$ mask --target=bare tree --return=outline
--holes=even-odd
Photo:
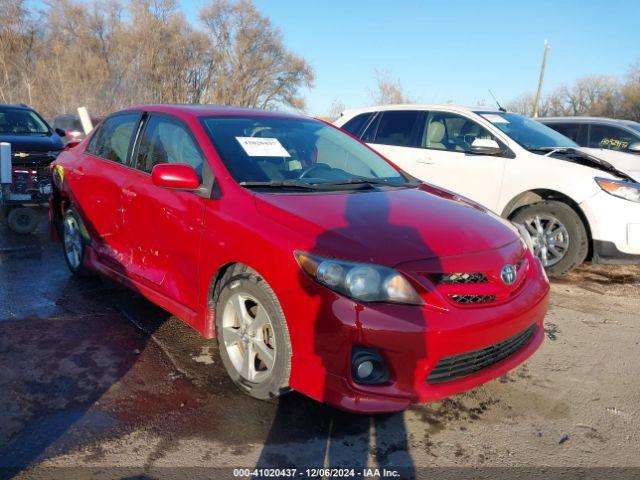
[[[338,118],[346,108],[343,102],[336,97],[332,102],[330,107],[327,113],[321,116],[328,121],[332,121]]]
[[[525,93],[507,103],[505,108],[509,111],[515,112],[524,115],[528,116],[532,115],[533,106],[535,99],[535,94],[531,93]],[[541,116],[543,111],[540,111]]]
[[[625,83],[623,83],[611,76],[594,76],[579,78],[573,85],[561,87],[543,97],[539,111],[540,116],[575,116],[586,115],[631,118],[638,118],[638,103],[634,103],[634,98],[640,99],[640,67],[636,70],[632,68]],[[524,94],[507,104],[508,109],[527,115],[531,115],[534,96],[531,94]]]
[[[621,90],[621,116],[630,120],[640,122],[640,61],[636,61],[631,67],[627,75],[626,81]]]
[[[261,14],[249,0],[241,0],[235,3],[225,0],[214,0],[201,11],[200,17],[206,28],[210,41],[207,61],[208,65],[205,99],[214,103],[263,108],[272,108],[279,105],[285,105],[300,109],[304,109],[304,101],[298,94],[299,88],[312,86],[313,74],[311,67],[300,57],[287,50],[284,45],[281,32],[271,24],[270,20]]]
[[[376,85],[369,93],[372,103],[378,105],[391,104],[412,103],[413,99],[406,94],[399,79],[392,79],[388,71],[382,70],[376,70],[375,75]]]
[[[0,98],[3,102],[13,103],[27,101],[32,102],[34,87],[34,80],[31,74],[36,60],[35,55],[38,41],[35,18],[27,9],[27,2],[23,0],[1,0],[0,5]]]
[[[305,104],[299,94],[301,88],[311,86],[313,79],[311,67],[300,57],[287,50],[280,32],[248,1],[213,0],[202,12],[205,29],[196,29],[188,23],[175,0],[142,0],[135,2],[116,0],[46,0],[40,11],[29,9],[29,0],[0,0],[0,102],[28,102],[47,115],[75,111],[76,106],[85,105],[95,114],[106,113],[130,104],[155,102],[162,103],[208,102],[254,107],[271,108],[283,105],[301,109]]]

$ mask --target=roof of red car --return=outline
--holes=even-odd
[[[208,116],[270,116],[300,118],[309,118],[296,113],[247,108],[200,104],[150,104],[148,105],[138,105],[129,107],[125,110],[138,110],[162,112],[173,114],[183,114],[192,115],[197,117]]]

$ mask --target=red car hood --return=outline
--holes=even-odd
[[[407,261],[466,254],[498,248],[517,240],[516,230],[507,222],[477,205],[448,192],[428,186],[417,188],[314,194],[256,194],[256,205],[259,212],[266,217],[290,229],[293,236],[303,239],[299,248],[318,255],[362,261],[367,261],[392,266]]]

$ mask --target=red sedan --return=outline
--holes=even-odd
[[[413,402],[424,402],[448,396],[500,376],[528,358],[541,345],[549,286],[543,271],[515,227],[471,201],[413,179],[364,144],[331,125],[302,116],[261,111],[200,106],[140,106],[112,114],[81,144],[62,153],[55,163],[51,215],[64,243],[65,260],[73,274],[96,272],[122,282],[180,318],[207,338],[217,338],[222,362],[233,381],[246,393],[260,399],[275,397],[292,389],[340,408],[360,412],[400,411]]]

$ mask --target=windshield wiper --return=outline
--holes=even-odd
[[[304,189],[317,190],[317,187],[313,184],[297,182],[286,180],[273,180],[271,181],[249,181],[239,182],[239,185],[249,188],[269,188],[280,189],[284,188],[297,189]]]
[[[528,149],[529,151],[536,152],[544,152],[546,157],[556,154],[565,154],[569,156],[564,158],[577,163],[589,163],[603,171],[607,171],[616,175],[622,179],[634,182],[636,181],[627,174],[608,162],[574,147],[538,147]],[[586,160],[586,162],[579,162],[578,159]]]
[[[403,183],[395,182],[387,179],[375,178],[352,178],[347,180],[336,182],[332,182],[318,183],[315,185],[322,186],[334,186],[357,185],[371,185],[369,186],[377,185],[381,185],[393,187],[398,187],[417,186],[421,182],[415,182],[407,181]]]
[[[413,182],[399,183],[384,179],[351,178],[347,180],[335,182],[320,182],[310,183],[287,180],[257,181],[250,181],[240,182],[239,185],[248,188],[288,189],[313,190],[317,191],[322,190],[361,189],[369,189],[374,188],[374,185],[383,185],[393,187],[417,186],[420,182]]]

